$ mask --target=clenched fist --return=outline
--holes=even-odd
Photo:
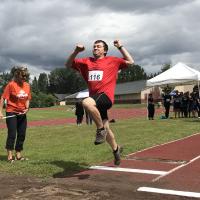
[[[121,40],[114,40],[114,42],[113,42],[115,47],[117,47],[118,48],[122,46],[121,42],[119,41]]]
[[[85,50],[85,47],[83,45],[79,44],[77,45],[75,50],[78,52],[81,52]]]

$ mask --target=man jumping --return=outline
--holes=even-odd
[[[108,50],[108,46],[105,41],[101,40],[94,41],[93,50],[93,57],[89,57],[76,59],[76,56],[81,52],[85,50],[84,46],[80,44],[77,45],[72,53],[68,58],[65,64],[66,67],[71,67],[81,73],[88,86],[89,92],[89,97],[84,99],[82,102],[83,106],[87,112],[91,115],[95,123],[97,128],[96,133],[95,145],[97,145],[107,141],[113,150],[114,160],[114,165],[120,165],[120,153],[122,152],[122,148],[117,144],[113,133],[109,126],[108,115],[107,111],[112,107],[114,100],[114,94],[118,72],[121,69],[125,68],[129,66],[133,66],[134,62],[132,57],[119,40],[114,40],[114,45],[122,54],[123,58],[120,58],[112,56],[106,56]]]

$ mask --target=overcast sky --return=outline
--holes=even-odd
[[[8,70],[14,65],[27,65],[32,75],[38,75],[43,72],[48,72],[57,67],[64,67],[64,63],[67,57],[72,51],[77,43],[81,43],[85,45],[86,51],[80,54],[80,56],[91,56],[93,42],[98,39],[103,39],[109,44],[109,55],[121,56],[117,50],[113,45],[113,40],[120,39],[124,45],[134,57],[135,63],[144,68],[147,73],[154,72],[158,72],[164,64],[169,63],[173,65],[179,62],[183,62],[191,67],[200,70],[200,0],[0,0],[0,72]]]

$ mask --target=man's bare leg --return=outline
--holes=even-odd
[[[100,113],[96,106],[96,102],[91,97],[87,97],[89,98],[84,99],[82,103],[82,104],[84,108],[92,117],[96,125],[97,129],[96,134],[96,138],[94,142],[95,145],[101,144],[105,142],[106,141],[106,137],[107,133],[105,128],[104,127],[101,117]]]
[[[121,154],[120,156],[121,152],[122,154],[123,148],[119,146],[116,142],[114,135],[111,129],[110,129],[108,120],[104,120],[104,122],[103,120],[104,126],[107,132],[106,142],[107,141],[111,147],[113,151],[114,159],[114,164],[116,165],[120,165],[121,161]]]
[[[83,107],[87,110],[92,117],[92,118],[94,121],[96,125],[97,129],[99,129],[103,127],[103,124],[100,113],[99,112],[99,111],[96,106],[96,102],[90,97],[87,98],[82,101],[82,103]]]
[[[114,134],[113,133],[111,129],[110,128],[108,120],[104,120],[103,123],[105,128],[107,132],[107,135],[106,140],[111,147],[114,152],[116,150],[118,145],[117,145]]]
[[[103,143],[105,140],[106,138],[106,140],[111,147],[113,151],[114,159],[114,164],[119,166],[121,161],[120,154],[122,152],[122,148],[117,145],[114,135],[111,129],[110,128],[109,123],[107,119],[102,121],[99,111],[96,106],[96,102],[92,98],[88,97],[89,98],[84,99],[82,103],[84,108],[85,108],[92,117],[95,123],[97,128],[97,132],[96,136],[95,145]],[[101,139],[99,140],[99,137]],[[105,127],[105,131],[104,129]]]

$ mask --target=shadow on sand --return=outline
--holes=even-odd
[[[85,174],[81,175],[82,174],[78,174],[80,173],[86,170],[87,170],[87,168],[88,164],[84,163],[79,163],[71,161],[66,161],[58,160],[56,161],[52,161],[51,164],[63,169],[63,171],[55,174],[53,174],[53,178],[63,178],[72,177],[76,177],[80,179],[85,179],[89,178],[89,175]]]

